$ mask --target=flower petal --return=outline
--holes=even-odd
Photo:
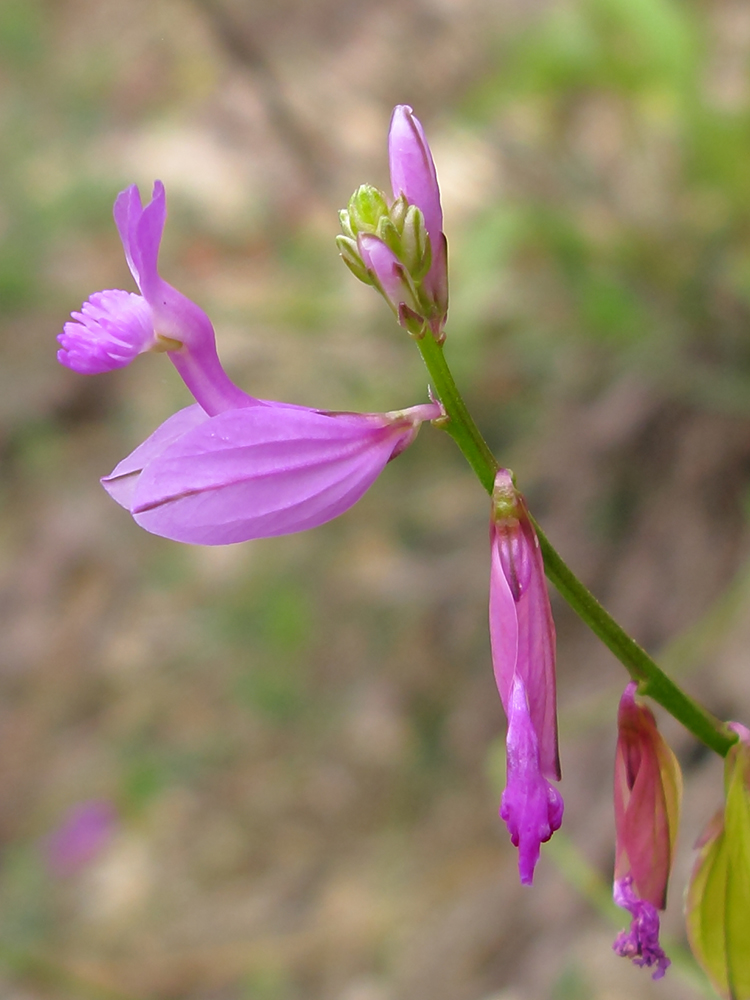
[[[161,454],[172,444],[189,431],[209,420],[209,415],[196,403],[173,414],[163,423],[140,445],[128,456],[119,463],[112,472],[101,480],[102,485],[112,498],[122,506],[129,510],[132,504],[133,496],[138,479],[144,467]]]
[[[329,414],[279,404],[227,411],[188,431],[145,466],[134,491],[131,510],[136,521],[151,532],[180,541],[202,544],[223,544],[309,529],[337,516],[359,499],[402,443],[414,434],[414,417],[391,418],[385,415]]]

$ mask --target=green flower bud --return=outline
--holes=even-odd
[[[353,194],[348,205],[349,223],[353,237],[361,232],[375,233],[380,219],[384,216],[388,217],[388,206],[384,194],[370,184],[363,184]]]
[[[340,235],[336,238],[336,242],[341,258],[353,274],[360,280],[369,285],[374,285],[375,281],[364,264],[358,250],[356,240],[346,236]]]
[[[431,263],[431,249],[429,237],[425,227],[423,214],[419,208],[413,205],[408,208],[404,221],[401,243],[402,248],[401,259],[415,282],[419,284],[429,271]]]
[[[409,206],[406,196],[402,194],[394,201],[390,209],[390,217],[399,234],[403,234],[404,223]]]
[[[728,753],[726,763],[726,803],[723,815],[719,813],[714,817],[698,844],[699,853],[686,896],[686,914],[688,935],[693,953],[721,996],[733,1000],[750,1000],[750,741],[742,738]]]
[[[353,240],[357,237],[351,225],[348,209],[343,209],[339,211],[339,218],[341,227],[345,236]]]

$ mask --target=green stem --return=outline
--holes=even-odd
[[[690,698],[663,672],[649,655],[628,635],[573,573],[534,521],[542,552],[547,576],[570,606],[623,664],[633,680],[638,681],[640,694],[647,695],[662,706],[698,739],[721,756],[725,756],[737,737],[720,720]],[[450,372],[442,347],[428,331],[416,342],[431,378],[433,387],[446,412],[446,421],[442,426],[455,440],[486,491],[491,495],[498,464],[470,414]]]

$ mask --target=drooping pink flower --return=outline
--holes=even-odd
[[[557,735],[555,663],[555,634],[538,541],[524,501],[514,486],[510,471],[502,469],[497,472],[493,494],[491,526],[490,631],[495,678],[508,721],[507,748],[507,784],[502,798],[501,815],[508,827],[513,844],[519,848],[519,872],[522,883],[531,884],[541,845],[562,825],[563,799],[549,781],[561,779]]]
[[[615,902],[629,911],[633,917],[630,929],[619,934],[613,946],[617,954],[632,958],[636,965],[656,967],[652,978],[659,979],[670,964],[659,943],[659,920],[657,911],[666,905],[667,885],[675,850],[681,794],[681,774],[676,758],[658,731],[653,713],[635,698],[637,684],[631,681],[623,692],[618,712],[618,734],[614,774],[614,802],[616,833],[616,849],[614,895]]]
[[[234,385],[224,371],[217,356],[213,326],[203,311],[162,279],[158,271],[158,253],[166,215],[164,187],[156,181],[152,200],[144,209],[136,186],[126,189],[116,198],[114,214],[129,266],[141,294],[112,290],[93,295],[60,334],[60,362],[87,375],[124,366],[146,350],[166,351],[198,403],[174,414],[102,481],[105,488],[148,531],[179,541],[204,544],[223,544],[302,530],[320,525],[347,510],[369,488],[387,463],[413,440],[422,421],[439,418],[443,408],[435,402],[385,414],[336,413],[256,399]]]

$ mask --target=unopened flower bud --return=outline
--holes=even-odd
[[[614,901],[632,914],[630,930],[621,932],[612,946],[620,956],[631,958],[637,965],[655,967],[653,978],[661,978],[670,963],[659,943],[659,920],[657,911],[666,905],[667,884],[674,854],[679,818],[682,783],[678,761],[658,731],[653,714],[647,706],[635,699],[637,684],[631,681],[622,696],[618,712],[618,735],[614,774],[614,801],[616,836]]]
[[[509,723],[507,737],[507,784],[502,798],[501,815],[508,827],[513,844],[519,848],[519,874],[523,884],[531,884],[541,845],[562,825],[563,799],[551,782],[560,779],[556,720],[555,633],[538,540],[525,503],[508,470],[499,469],[493,491],[491,523],[490,634],[495,679]]]
[[[367,284],[374,285],[375,283],[372,276],[368,270],[361,257],[356,239],[347,236],[339,235],[336,239],[336,244],[342,259],[351,272],[361,281]]]
[[[349,201],[348,210],[349,225],[354,236],[361,232],[375,233],[381,218],[388,215],[388,207],[385,197],[381,191],[369,184],[362,184],[354,193]]]
[[[750,734],[744,726],[729,724],[741,737],[727,755],[725,768],[726,802],[724,810],[715,815],[697,844],[699,853],[687,891],[685,904],[688,935],[693,953],[721,997],[744,998],[750,996]]]

